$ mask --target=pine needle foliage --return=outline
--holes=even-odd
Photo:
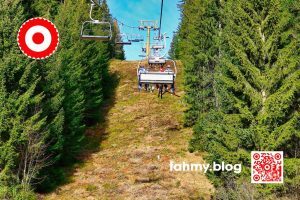
[[[29,1],[13,0],[2,0],[0,4],[0,199],[36,199],[33,190],[46,191],[53,189],[60,183],[64,181],[64,173],[63,168],[74,162],[82,149],[86,127],[96,123],[100,114],[100,108],[106,96],[108,75],[108,63],[122,48],[116,48],[113,40],[106,43],[91,41],[82,41],[79,36],[82,23],[89,19],[89,6],[88,1],[78,0],[74,1],[40,0]],[[39,61],[30,59],[23,55],[17,45],[17,35],[19,27],[28,19],[34,17],[44,17],[54,22],[60,33],[60,44],[57,52],[48,59]],[[112,19],[106,1],[102,1],[99,8],[95,9],[94,16],[112,23]],[[114,35],[118,34],[116,29]]]
[[[199,0],[195,1],[186,0],[181,2],[182,19],[177,40],[179,43],[172,52],[179,52],[179,57],[185,65],[186,93],[187,102],[190,106],[186,115],[186,124],[194,127],[194,135],[190,143],[190,151],[208,151],[207,161],[243,163],[244,169],[240,175],[234,175],[227,173],[217,173],[209,175],[217,186],[234,187],[250,180],[250,151],[257,150],[273,150],[284,151],[285,163],[285,185],[266,185],[256,187],[263,197],[270,195],[285,196],[293,198],[299,196],[299,176],[300,140],[299,112],[300,74],[299,1],[264,0],[214,1]]]

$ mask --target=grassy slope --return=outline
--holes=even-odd
[[[203,162],[201,156],[188,153],[187,149],[188,141],[192,133],[192,129],[182,128],[184,105],[182,98],[172,96],[167,93],[162,100],[152,93],[137,93],[136,68],[137,62],[111,61],[111,73],[120,80],[113,99],[107,102],[104,110],[106,116],[103,122],[87,131],[89,142],[86,152],[82,155],[83,162],[74,169],[70,176],[69,182],[52,193],[46,196],[45,199],[112,199],[198,199],[202,197],[209,199],[213,187],[204,175],[198,172],[180,172],[174,173],[169,171],[169,160],[199,163]],[[182,68],[179,66],[179,75],[177,79],[177,94],[183,97],[182,84]]]

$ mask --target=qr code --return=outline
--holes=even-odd
[[[251,152],[251,183],[283,183],[283,152],[281,151],[255,151]]]

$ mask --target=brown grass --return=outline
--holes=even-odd
[[[177,97],[166,94],[162,100],[158,98],[156,93],[137,92],[136,69],[137,62],[117,61],[112,61],[111,66],[111,72],[118,75],[120,82],[116,90],[114,101],[110,101],[107,107],[107,114],[104,122],[95,127],[88,130],[87,135],[94,145],[88,148],[86,153],[82,157],[84,161],[83,165],[75,169],[70,182],[43,198],[52,200],[63,199],[67,200],[72,199],[86,199],[90,200],[97,199],[209,199],[214,188],[204,175],[198,172],[178,172],[174,173],[169,171],[169,160],[194,162],[198,163],[203,162],[201,157],[187,152],[187,145],[192,133],[191,129],[183,128],[183,112],[185,108],[182,98]],[[182,86],[181,82],[182,76],[181,72],[177,78],[177,94],[183,96]],[[179,65],[179,72],[183,69]]]

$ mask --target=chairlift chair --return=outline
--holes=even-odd
[[[165,64],[166,63],[166,59],[164,57],[156,56],[149,56],[148,63],[151,64]]]
[[[122,33],[123,34],[119,34],[117,35],[115,43],[118,45],[131,45],[132,43],[132,42],[128,40],[128,38],[126,34]]]
[[[166,47],[164,45],[160,44],[154,44],[154,46],[153,44],[151,48],[155,50],[163,49]]]
[[[148,64],[159,64],[161,65],[166,63],[166,59],[164,55],[161,55],[161,50],[157,49],[154,49],[152,53],[148,58]]]
[[[147,85],[152,84],[159,85],[159,95],[162,99],[162,95],[166,92],[170,92],[168,91],[163,92],[163,89],[164,85],[171,85],[171,93],[175,95],[175,81],[177,73],[177,69],[175,61],[171,60],[169,60],[164,63],[164,71],[158,71],[153,68],[149,67],[146,67],[148,69],[144,70],[141,70],[143,66],[144,69],[146,64],[147,63],[144,63],[140,62],[137,69],[137,74],[139,87],[143,85]]]
[[[168,38],[166,34],[165,32],[164,34],[155,36],[154,39],[155,40],[159,41],[157,42],[151,46],[151,49],[158,50],[165,49],[166,45],[166,38]]]
[[[144,41],[144,39],[142,35],[138,34],[132,34],[128,36],[128,40],[131,42],[140,42]]]
[[[160,39],[164,36],[156,34],[155,35],[153,38],[153,40],[162,40]]]
[[[92,18],[92,13],[93,9],[96,4],[91,0],[90,17],[91,20],[89,21],[85,21],[82,25],[81,31],[80,34],[80,38],[84,40],[90,40],[107,41],[111,40],[112,36],[112,27],[110,23],[105,21],[96,20]]]

